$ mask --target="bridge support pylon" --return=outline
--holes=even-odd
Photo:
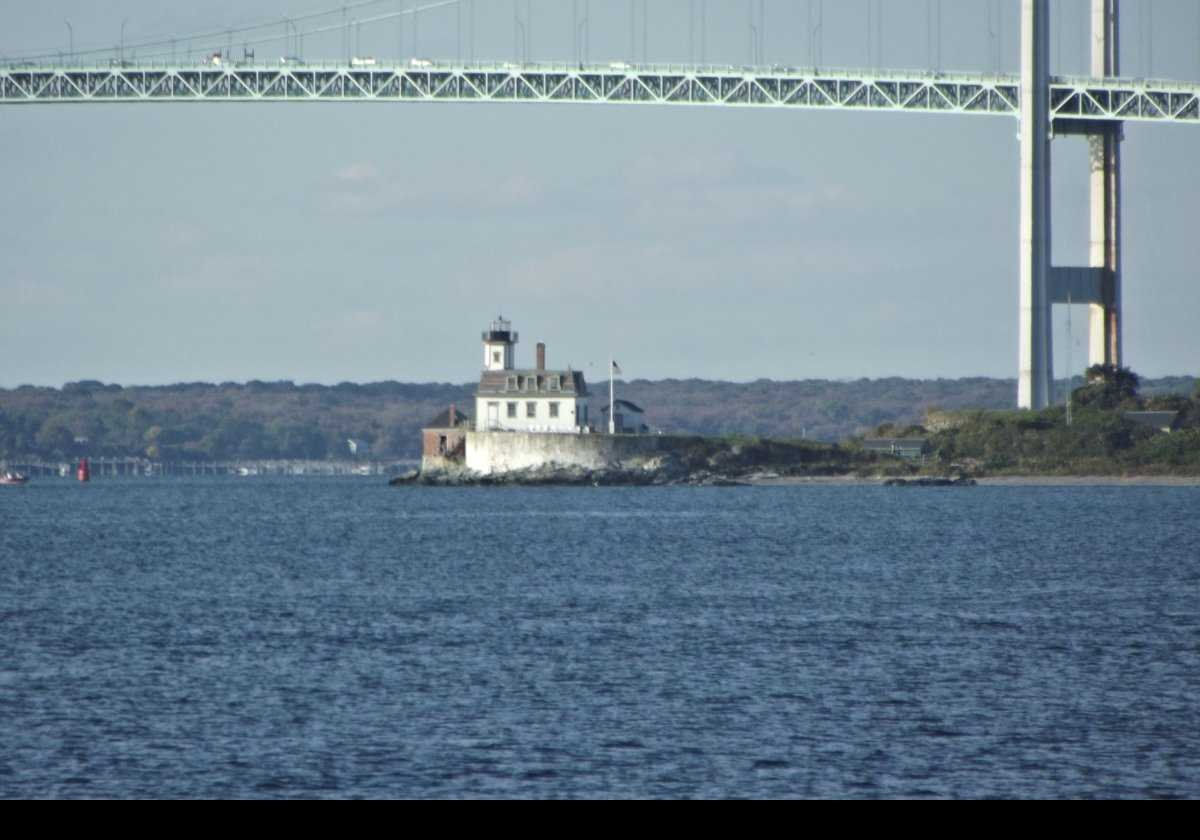
[[[1022,0],[1021,128],[1019,350],[1018,406],[1032,410],[1047,407],[1053,400],[1052,304],[1089,304],[1089,364],[1122,365],[1120,255],[1120,145],[1124,133],[1121,122],[1074,120],[1051,126],[1049,94],[1049,0]],[[1051,258],[1050,143],[1056,129],[1061,134],[1085,135],[1089,143],[1091,167],[1090,198],[1090,255],[1087,267],[1055,267]],[[1118,0],[1092,0],[1092,75],[1098,78],[1111,78],[1118,74]]]
[[[1121,163],[1120,148],[1123,132],[1120,122],[1097,126],[1089,135],[1091,170],[1090,199],[1090,227],[1091,233],[1090,266],[1103,270],[1100,299],[1090,305],[1089,364],[1122,365],[1120,246]],[[1118,0],[1092,0],[1091,26],[1092,32],[1092,76],[1098,78],[1113,78],[1119,74]]]
[[[1018,388],[1018,407],[1040,409],[1050,404],[1052,377],[1052,332],[1050,294],[1051,239],[1050,234],[1050,189],[1049,28],[1049,0],[1021,0],[1020,165],[1019,349]]]

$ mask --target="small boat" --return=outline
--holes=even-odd
[[[0,486],[17,486],[26,484],[29,480],[28,477],[16,472],[6,471],[0,478]]]

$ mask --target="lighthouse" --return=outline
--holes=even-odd
[[[488,371],[502,371],[513,370],[515,366],[515,346],[518,341],[518,334],[511,329],[511,322],[498,316],[482,334],[484,354],[484,361],[483,370]]]

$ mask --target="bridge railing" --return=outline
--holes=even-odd
[[[1019,76],[1011,74],[984,74],[911,68],[868,68],[814,66],[775,63],[770,65],[733,64],[653,63],[615,61],[587,63],[552,61],[461,61],[430,59],[409,59],[398,61],[371,58],[371,63],[348,63],[343,60],[311,60],[281,59],[276,61],[238,60],[212,61],[208,59],[163,61],[119,60],[115,59],[99,62],[78,62],[65,58],[57,61],[30,62],[0,59],[0,71],[42,71],[53,70],[88,72],[131,70],[159,71],[197,69],[254,70],[281,70],[408,71],[413,70],[480,71],[507,70],[517,72],[601,73],[723,75],[740,73],[752,76],[782,76],[856,79],[873,78],[883,79],[974,80],[988,79],[1009,82],[1019,81]]]

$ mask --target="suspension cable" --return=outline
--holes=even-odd
[[[126,51],[160,47],[172,47],[180,41],[217,43],[216,39],[228,39],[235,35],[280,27],[281,19],[277,17],[271,20],[234,27],[207,30],[186,35],[158,36],[123,45]],[[339,15],[349,10],[380,4],[391,0],[358,0],[339,5],[330,9],[286,18],[290,24]],[[458,4],[461,0],[436,0],[414,8],[358,19],[358,23],[375,23]],[[60,58],[61,50],[43,50],[16,53],[5,56],[0,62],[9,64],[19,61],[23,62]],[[73,55],[77,57],[103,55],[113,53],[116,48],[112,46],[75,49]],[[319,34],[336,31],[345,32],[344,24],[338,23],[307,30],[301,34]],[[274,34],[245,41],[248,46],[286,40],[284,36]],[[162,57],[168,53],[153,53],[149,57]]]

